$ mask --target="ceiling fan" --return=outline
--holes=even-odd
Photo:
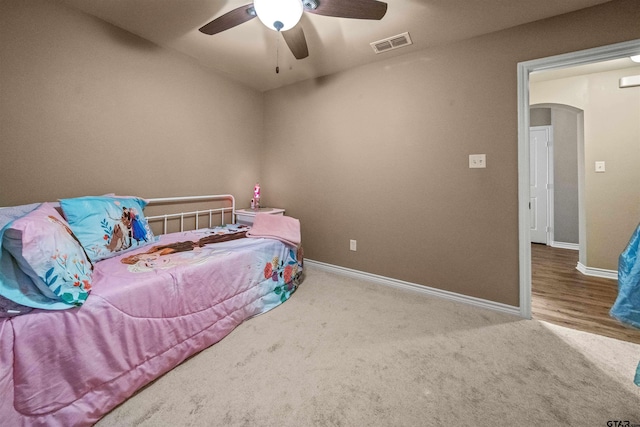
[[[383,18],[387,10],[387,3],[375,0],[254,0],[254,2],[237,8],[213,20],[199,29],[203,34],[213,35],[236,26],[252,19],[257,16],[265,26],[281,33],[286,43],[296,59],[303,59],[309,55],[305,36],[299,21],[304,11],[320,15],[345,18],[379,20]]]

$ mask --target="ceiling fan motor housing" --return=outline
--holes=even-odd
[[[304,9],[311,10],[315,10],[318,6],[318,2],[315,0],[303,0],[302,2]]]

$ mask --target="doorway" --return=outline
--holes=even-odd
[[[627,42],[525,62],[518,64],[518,159],[519,181],[518,187],[519,199],[519,244],[520,288],[520,315],[531,319],[531,219],[529,206],[530,200],[530,139],[529,130],[530,126],[529,109],[529,76],[530,72],[564,68],[572,66],[588,64],[626,57],[636,53],[640,50],[640,40]]]
[[[548,229],[545,237],[539,229],[535,234],[537,226],[532,211],[531,220],[531,238],[533,243],[541,243],[557,248],[571,249],[577,251],[585,251],[585,245],[578,244],[587,240],[580,232],[580,218],[584,216],[583,196],[584,180],[584,111],[570,105],[554,103],[539,103],[530,106],[530,175],[531,191],[540,193],[540,189],[534,189],[534,179],[547,180]],[[544,144],[546,140],[547,145],[548,171],[544,177],[543,158],[536,162],[535,158],[544,155]],[[537,217],[545,213],[538,205]],[[530,92],[535,96],[536,90],[534,85]],[[538,76],[537,81],[545,81]]]

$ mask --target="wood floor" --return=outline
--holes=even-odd
[[[534,318],[563,326],[640,344],[640,330],[625,326],[609,316],[609,311],[617,296],[617,280],[600,278],[584,275],[577,270],[578,251],[556,248],[540,244],[532,244],[532,314]]]

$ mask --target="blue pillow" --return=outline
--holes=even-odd
[[[30,278],[44,296],[54,301],[59,301],[74,306],[82,305],[87,298],[91,287],[92,266],[83,249],[69,228],[64,220],[51,204],[45,203],[26,215],[14,221],[5,229],[3,239],[3,246],[13,257],[22,271]]]
[[[59,200],[62,210],[71,228],[81,243],[90,259],[94,262],[115,256],[122,252],[141,247],[154,241],[154,236],[143,213],[144,206],[148,203],[141,198],[120,196],[89,196],[83,197]]]

